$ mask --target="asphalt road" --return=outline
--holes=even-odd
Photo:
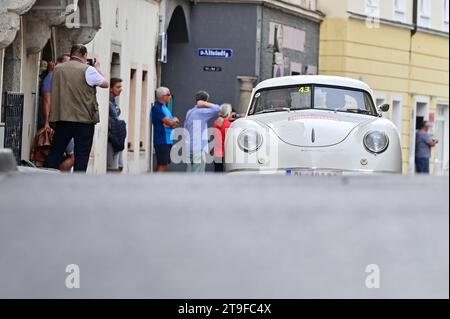
[[[175,175],[159,176],[112,176],[20,175],[0,175],[0,298],[329,298],[449,298],[449,178],[373,177],[328,178],[200,176]],[[80,289],[68,289],[65,284],[68,274],[65,267],[74,263],[80,268]],[[372,264],[379,266],[380,289],[368,289],[366,267]]]

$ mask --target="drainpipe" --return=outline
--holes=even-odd
[[[418,25],[418,6],[419,0],[413,0],[413,22],[412,20],[413,25],[413,29],[411,33],[411,36],[413,36],[417,33]]]
[[[413,29],[410,34],[409,60],[408,82],[408,94],[409,104],[411,108],[410,115],[410,133],[409,141],[410,139],[409,148],[408,174],[414,175],[415,169],[415,160],[414,156],[415,152],[415,140],[416,118],[416,107],[414,99],[414,95],[411,91],[411,87],[412,69],[411,65],[412,63],[412,52],[413,48],[412,45],[413,39],[418,29],[418,8],[419,0],[413,0]]]

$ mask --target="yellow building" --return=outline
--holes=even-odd
[[[387,116],[396,124],[402,137],[404,168],[404,174],[414,172],[415,137],[417,121],[428,120],[433,124],[432,134],[441,141],[433,153],[432,170],[435,175],[448,174],[449,156],[449,19],[448,0],[319,0],[318,4],[321,11],[327,15],[321,26],[319,70],[320,74],[345,76],[362,80],[370,85],[376,93],[377,104],[387,103],[391,104],[391,111]]]

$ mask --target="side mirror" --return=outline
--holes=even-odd
[[[378,108],[380,112],[384,113],[389,112],[390,109],[390,105],[388,104],[384,104],[378,107]]]

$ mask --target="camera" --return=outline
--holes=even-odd
[[[87,65],[92,66],[94,66],[96,61],[95,59],[87,59]]]

